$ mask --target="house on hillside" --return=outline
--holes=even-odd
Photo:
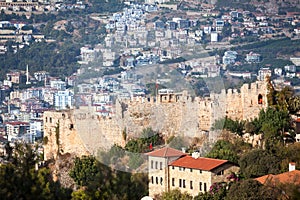
[[[296,163],[292,162],[290,163],[289,164],[289,170],[290,171],[275,175],[271,174],[270,174],[259,177],[254,180],[256,180],[262,184],[267,185],[278,186],[282,184],[294,184],[299,186],[300,184],[300,171],[298,170],[296,170]]]
[[[178,189],[182,192],[186,192],[193,196],[197,195],[201,192],[209,191],[210,187],[217,182],[225,182],[230,174],[235,173],[239,171],[239,167],[227,160],[223,160],[200,157],[200,152],[194,152],[191,156],[178,150],[167,147],[147,153],[148,157],[149,179],[149,196],[153,197],[158,194],[172,190]]]

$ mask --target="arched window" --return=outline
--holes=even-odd
[[[258,96],[258,104],[263,104],[263,97],[260,93]]]

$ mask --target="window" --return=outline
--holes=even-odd
[[[204,184],[204,192],[208,191],[207,190],[207,186],[205,182]]]
[[[182,187],[182,179],[179,179],[179,187]]]
[[[179,171],[185,171],[185,167],[179,167]]]
[[[158,169],[158,162],[156,160],[155,165],[155,169]]]
[[[162,170],[162,164],[164,163],[160,162],[160,170]]]
[[[202,173],[202,170],[199,170],[200,173]]]
[[[174,168],[176,167],[172,166],[172,170],[176,169]]]
[[[193,189],[193,183],[194,182],[190,181],[190,189]]]
[[[216,174],[218,175],[224,175],[224,170],[221,170],[221,171]]]
[[[193,172],[193,169],[190,169],[190,172]]]
[[[175,186],[175,178],[172,178],[172,186]]]
[[[161,176],[160,181],[161,186],[163,183],[163,178]]]
[[[258,96],[258,104],[263,104],[263,97],[260,93]]]
[[[202,182],[200,182],[199,185],[199,190],[202,191]]]
[[[185,181],[183,178],[183,188],[186,188]]]
[[[52,118],[50,116],[49,120],[51,124],[52,122]]]
[[[151,177],[151,183],[153,184],[154,183],[154,179],[152,175]]]
[[[151,169],[153,169],[153,160],[151,160]]]
[[[158,184],[158,177],[156,177],[156,184]]]
[[[74,125],[72,124],[71,125],[70,123],[69,128],[71,131],[74,127]]]

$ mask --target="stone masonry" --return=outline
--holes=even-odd
[[[190,97],[187,92],[177,93],[160,93],[154,98],[137,97],[130,100],[117,100],[113,115],[109,117],[102,117],[98,116],[92,107],[81,107],[78,109],[62,111],[49,111],[44,113],[44,135],[48,141],[44,146],[45,152],[45,159],[55,158],[55,154],[60,153],[72,153],[79,156],[86,154],[96,154],[99,149],[103,150],[108,149],[114,144],[124,146],[126,142],[123,137],[122,132],[126,129],[127,140],[131,138],[138,137],[142,130],[149,127],[167,137],[174,135],[179,135],[191,137],[200,137],[203,131],[209,131],[215,120],[222,118],[226,116],[233,119],[244,120],[250,119],[258,116],[259,111],[267,107],[267,82],[259,81],[249,84],[244,84],[239,91],[230,89],[226,91],[224,90],[219,94],[212,94],[208,97]]]

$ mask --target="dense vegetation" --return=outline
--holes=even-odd
[[[36,170],[35,165],[41,160],[36,147],[31,147],[30,145],[20,144],[16,144],[14,148],[7,144],[6,147],[7,155],[6,159],[10,162],[9,163],[0,165],[0,193],[1,199],[67,199],[71,199],[71,190],[69,189],[62,188],[58,182],[54,182],[51,175],[51,171],[46,167],[42,167]]]
[[[95,0],[91,0],[89,1],[90,5],[88,8],[88,12],[93,13],[100,13],[113,12],[117,12],[124,8],[124,5],[122,0],[115,0],[103,1]]]
[[[113,200],[128,199],[140,199],[148,194],[148,176],[142,173],[134,174],[113,170],[109,167],[101,163],[91,156],[85,156],[81,158],[75,158],[74,165],[70,171],[70,175],[75,182],[78,188],[73,191],[70,189],[63,188],[58,182],[53,181],[52,175],[46,164],[38,169],[35,167],[40,160],[42,155],[39,155],[36,148],[26,144],[16,144],[15,147],[6,146],[8,154],[6,159],[10,162],[0,166],[0,193],[1,199],[85,199],[109,199]]]
[[[52,75],[56,76],[69,75],[73,73],[77,68],[77,60],[76,58],[79,54],[79,46],[73,43],[66,43],[61,46],[57,43],[52,43],[40,42],[38,43],[34,43],[21,49],[20,48],[16,54],[11,49],[12,42],[8,44],[8,52],[4,55],[0,55],[0,76],[3,77],[8,71],[10,69],[26,70],[26,65],[28,65],[31,72],[43,70],[49,71]]]
[[[149,152],[153,148],[158,146],[164,144],[164,141],[161,135],[150,128],[147,128],[142,131],[138,138],[134,138],[128,139],[127,137],[126,130],[123,131],[123,139],[127,141],[127,142],[124,148],[116,145],[112,146],[108,152],[102,152],[104,151],[99,152],[99,158],[101,162],[106,164],[114,168],[121,169],[126,171],[126,164],[132,171],[138,168],[144,163],[146,159],[143,153]],[[128,158],[128,161],[126,162],[125,158]]]
[[[87,9],[83,10],[77,9],[61,11],[54,13],[33,14],[29,19],[25,15],[7,14],[2,10],[0,14],[1,20],[19,20],[29,24],[34,24],[26,27],[32,29],[35,34],[44,34],[46,39],[54,39],[56,43],[48,43],[44,42],[35,43],[33,38],[31,45],[27,45],[23,48],[18,48],[16,53],[11,46],[18,45],[9,40],[6,45],[8,49],[8,53],[0,55],[0,77],[4,77],[7,72],[14,69],[25,70],[28,63],[31,73],[40,70],[47,70],[53,76],[68,76],[75,72],[78,68],[77,59],[80,53],[79,48],[84,45],[88,44],[93,45],[100,43],[103,39],[106,33],[104,25],[86,16],[87,14],[92,13],[115,12],[120,11],[124,6],[123,1],[117,0],[112,0],[104,2],[96,0],[93,0],[88,3]],[[54,28],[56,22],[61,20],[67,20],[67,22],[62,29]],[[105,72],[108,74],[114,73],[110,71]]]
[[[241,66],[229,68],[232,71],[246,71],[253,72],[257,73],[257,72],[260,67],[264,67],[268,66],[272,69],[279,67],[281,68],[286,65],[291,65],[291,62],[282,58],[288,55],[289,56],[293,55],[296,52],[300,51],[300,40],[292,40],[288,38],[281,39],[275,39],[257,42],[236,47],[231,49],[240,52],[242,56],[252,51],[260,54],[262,58],[262,62],[257,64],[246,64]]]
[[[113,200],[128,199],[139,199],[144,196],[148,195],[148,175],[140,173],[136,174],[133,174],[120,171],[114,171],[109,167],[101,163],[91,156],[83,156],[85,157],[75,159],[75,163],[74,167],[70,170],[70,175],[80,187],[80,188],[72,193],[72,199],[109,199]]]

